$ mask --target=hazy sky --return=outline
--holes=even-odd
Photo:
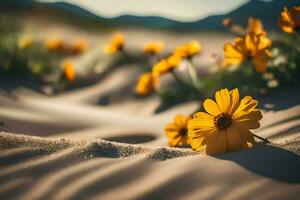
[[[208,16],[212,14],[219,14],[226,13],[241,5],[245,3],[250,0],[182,0],[63,0],[66,2],[78,5],[96,14],[103,16],[109,17],[113,17],[125,14],[138,15],[142,16],[145,15],[155,15],[162,16],[181,21],[191,21],[199,19]],[[60,0],[38,0],[40,1],[55,2]]]

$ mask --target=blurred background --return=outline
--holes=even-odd
[[[209,95],[218,88],[226,86],[235,88],[238,82],[230,83],[217,77],[208,80],[211,75],[219,71],[223,56],[223,46],[226,42],[233,41],[237,34],[226,26],[226,21],[238,25],[237,29],[241,27],[247,27],[249,17],[260,19],[270,38],[282,38],[282,32],[278,26],[277,21],[284,6],[290,7],[297,5],[298,1],[278,0],[228,0],[225,5],[223,0],[200,1],[196,0],[181,1],[177,0],[168,0],[164,1],[154,0],[129,0],[125,2],[121,0],[87,0],[83,1],[75,0],[58,1],[54,0],[1,0],[0,5],[0,85],[2,93],[9,94],[21,87],[25,87],[47,95],[56,95],[66,91],[89,86],[102,82],[106,89],[101,89],[101,94],[94,93],[90,101],[100,105],[115,103],[137,98],[134,88],[140,74],[146,71],[162,58],[170,54],[175,47],[189,41],[196,40],[200,42],[203,49],[200,54],[192,59],[200,78],[204,81],[202,91],[196,95],[172,84],[172,79],[167,75],[160,83],[169,87],[169,92],[161,91],[160,97],[170,104],[185,101],[191,99],[198,99],[204,95]],[[122,32],[125,38],[124,53],[111,55],[105,53],[105,47],[115,32]],[[162,41],[165,47],[159,55],[149,56],[143,52],[144,44],[153,41]],[[253,92],[260,95],[266,93],[264,86],[259,86]],[[293,83],[296,80],[285,77],[281,85]],[[250,86],[241,86],[247,91]],[[183,68],[181,77],[185,79]],[[229,79],[235,79],[234,75]]]

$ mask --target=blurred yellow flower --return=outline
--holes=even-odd
[[[143,74],[142,74],[139,79],[136,86],[136,93],[142,96],[145,96],[156,90],[156,88],[159,82],[158,76],[153,74],[154,73],[148,72]]]
[[[248,33],[260,34],[264,34],[265,35],[266,33],[263,27],[263,25],[261,21],[261,20],[251,17],[249,18],[248,19]]]
[[[283,11],[282,10],[281,15],[279,19],[279,24],[281,28],[284,32],[291,33],[295,31],[296,32],[300,33],[300,6],[295,6],[289,9],[285,7]]]
[[[189,146],[191,141],[191,137],[189,137],[188,132],[188,123],[191,119],[191,117],[187,117],[179,114],[175,116],[172,123],[167,124],[164,131],[166,135],[168,138],[168,142],[169,146],[174,147],[176,147]]]
[[[75,71],[73,63],[69,60],[64,60],[62,64],[63,72],[64,77],[70,82],[73,82],[75,79]]]
[[[267,62],[269,57],[271,57],[271,53],[268,48],[270,47],[272,43],[270,39],[269,39],[265,36],[261,34],[259,35],[252,33],[250,33],[243,37],[237,37],[234,44],[228,43],[225,44],[223,50],[224,48],[224,57],[225,55],[224,65],[227,66],[232,65],[239,64],[244,61],[250,61],[254,64],[255,68],[258,72],[263,73],[267,71]]]
[[[256,107],[258,102],[251,97],[247,96],[240,100],[239,91],[237,88],[230,91],[227,89],[222,89],[217,91],[215,95],[216,102],[211,99],[206,99],[203,104],[204,108],[207,112],[199,112],[193,115],[193,119],[188,123],[189,134],[192,138],[191,145],[194,150],[200,150],[205,149],[206,154],[216,154],[244,149],[250,147],[255,143],[253,134],[249,129],[257,129],[260,125],[259,121],[262,117],[261,112]]]
[[[167,58],[167,62],[168,64],[171,68],[175,68],[179,66],[182,61],[182,58],[179,56],[175,54],[173,54]]]
[[[86,40],[79,38],[75,40],[73,44],[72,49],[75,53],[80,54],[86,51],[88,47],[88,44]]]
[[[33,41],[33,38],[30,36],[23,36],[21,37],[20,37],[18,41],[18,45],[19,49],[23,49],[27,48],[32,45]]]
[[[114,54],[118,52],[123,50],[124,45],[125,41],[124,35],[120,32],[116,33],[115,33],[112,38],[110,42],[105,48],[105,53],[108,54]]]
[[[159,76],[167,73],[173,70],[173,67],[169,65],[167,60],[165,59],[163,59],[161,60],[153,66],[152,71],[152,73]]]
[[[144,47],[144,52],[148,54],[153,54],[151,55],[159,53],[164,49],[164,43],[160,41],[156,41],[158,42],[150,42],[145,44]]]
[[[61,38],[57,37],[52,37],[54,38],[48,38],[45,43],[45,46],[48,50],[53,51],[60,51],[64,49],[65,48],[65,44],[63,40]]]
[[[197,41],[195,40],[180,46],[174,49],[174,54],[180,56],[182,58],[191,58],[196,55],[200,53],[202,49],[202,47],[200,43]]]

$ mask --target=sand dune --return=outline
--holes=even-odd
[[[0,135],[0,193],[1,199],[294,199],[299,195],[300,183],[300,137],[299,120],[300,106],[296,104],[282,108],[280,101],[274,104],[276,109],[265,111],[261,128],[256,131],[257,134],[270,138],[272,144],[260,144],[250,149],[240,152],[229,153],[214,157],[191,151],[193,150],[166,147],[166,139],[162,132],[164,125],[177,113],[189,114],[197,108],[199,102],[193,102],[180,105],[161,113],[154,114],[157,99],[149,99],[150,107],[144,106],[136,100],[130,100],[123,103],[104,106],[94,105],[91,99],[103,92],[101,84],[50,98],[33,94],[32,92],[16,92],[17,100],[2,96],[0,113],[1,119],[5,124],[3,131]],[[282,93],[271,94],[271,99],[281,97]],[[290,95],[299,88],[291,88]],[[86,98],[76,98],[82,96]]]

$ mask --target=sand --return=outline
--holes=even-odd
[[[132,98],[120,103],[104,106],[95,105],[85,99],[94,98],[95,92],[101,93],[102,85],[100,84],[72,91],[53,97],[47,97],[22,88],[14,92],[18,99],[1,96],[0,116],[5,125],[0,135],[0,199],[184,199],[295,199],[299,195],[300,183],[300,135],[299,122],[300,105],[290,105],[287,99],[282,97],[287,93],[297,102],[297,87],[272,94],[264,101],[274,103],[274,108],[268,111],[264,110],[264,117],[261,123],[261,128],[254,132],[270,139],[272,144],[259,144],[252,148],[244,151],[228,153],[214,157],[195,152],[189,149],[171,148],[166,146],[166,139],[162,131],[165,124],[171,120],[174,114],[179,113],[188,114],[197,108],[199,102],[192,102],[176,106],[166,111],[155,114],[154,110],[158,100],[154,96],[146,100],[150,107],[144,106],[142,100]],[[270,100],[276,99],[275,103]],[[76,98],[82,96],[86,98]]]

